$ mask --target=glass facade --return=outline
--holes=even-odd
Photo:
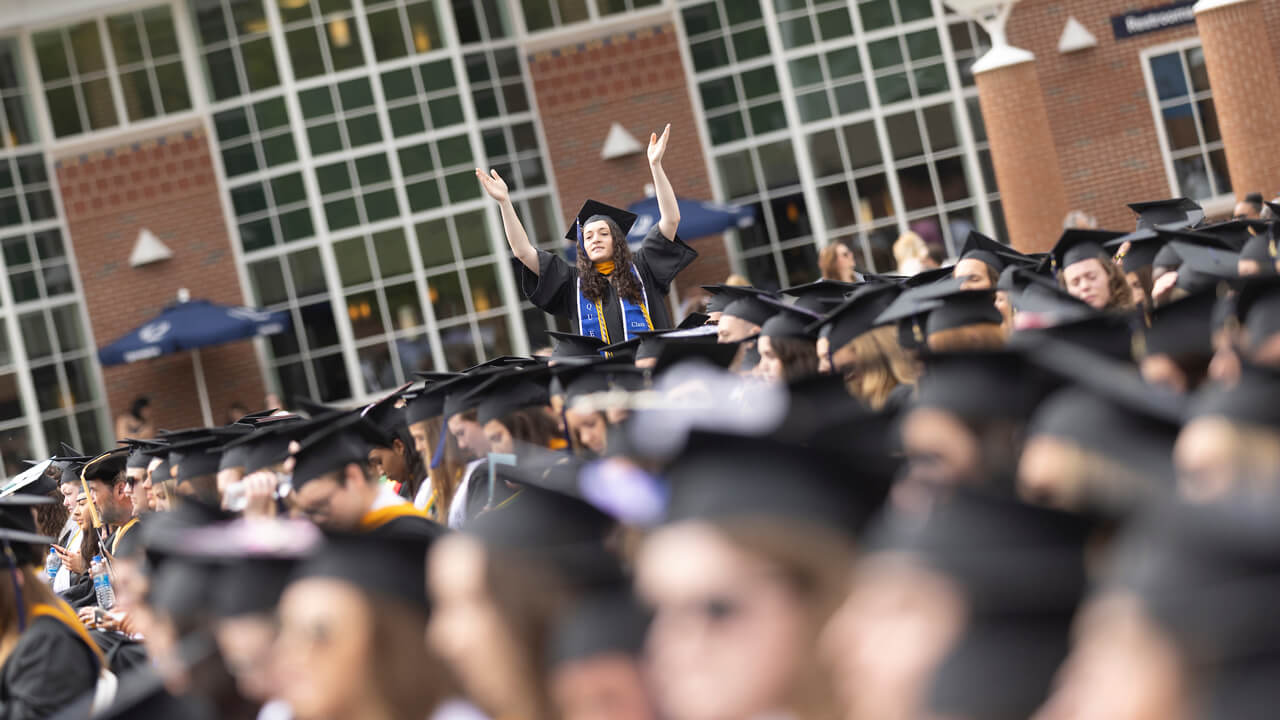
[[[928,0],[683,0],[679,12],[722,200],[756,206],[758,223],[736,233],[737,251],[749,280],[764,288],[799,284],[816,278],[818,248],[827,241],[844,241],[854,249],[863,270],[893,272],[892,246],[899,234],[913,229],[943,256],[952,255],[971,228],[1002,235],[999,206],[969,66],[985,49],[986,38],[976,26]]]
[[[1146,51],[1144,70],[1169,175],[1172,180],[1171,193],[1201,202],[1231,194],[1231,186],[1224,146],[1218,124],[1203,51],[1198,40]]]
[[[129,5],[18,32],[0,43],[0,246],[3,251],[4,350],[0,370],[22,379],[0,431],[41,419],[29,446],[95,433],[101,402],[74,264],[47,167],[47,150],[170,119],[206,121],[248,303],[290,312],[295,329],[264,341],[268,384],[289,402],[304,396],[331,403],[368,399],[411,379],[414,371],[464,368],[486,357],[543,346],[551,319],[519,298],[497,212],[475,183],[474,167],[495,168],[507,179],[518,212],[535,240],[559,249],[563,221],[529,76],[526,41],[622,14],[668,8],[679,33],[718,200],[756,205],[759,223],[732,233],[735,268],[766,288],[812,280],[820,245],[839,239],[856,249],[862,269],[892,272],[891,242],[912,228],[948,255],[971,226],[1001,235],[999,206],[969,65],[985,49],[983,33],[933,0],[176,0]]]

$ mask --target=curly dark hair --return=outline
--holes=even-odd
[[[581,279],[582,293],[594,303],[603,299],[606,285],[612,282],[617,293],[620,297],[635,303],[643,303],[644,295],[640,281],[632,269],[634,262],[632,254],[626,241],[626,235],[612,218],[601,215],[590,217],[583,227],[599,220],[604,220],[608,225],[613,243],[613,261],[616,269],[610,276],[606,276],[597,271],[583,248],[579,248],[576,265]]]

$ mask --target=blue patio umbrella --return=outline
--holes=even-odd
[[[291,320],[288,311],[267,312],[246,307],[226,306],[203,300],[186,300],[185,291],[180,291],[178,302],[168,306],[156,317],[98,351],[99,361],[104,366],[132,363],[183,351],[191,351],[203,419],[206,425],[213,425],[213,420],[200,355],[200,348],[248,338],[278,334],[290,328]]]

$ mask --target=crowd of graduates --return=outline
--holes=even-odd
[[[696,253],[676,237],[679,218],[661,165],[668,134],[649,140],[662,217],[634,252],[622,241],[635,217],[591,201],[571,229],[575,261],[531,247],[496,173],[476,175],[500,204],[524,293],[573,325],[545,356],[496,358],[460,372],[431,372],[364,407],[328,407],[295,399],[223,426],[172,431],[87,454],[68,447],[0,486],[0,718],[270,718],[382,720],[418,718],[751,720],[1263,719],[1280,708],[1280,627],[1272,616],[1280,587],[1280,216],[1213,223],[1188,199],[1133,204],[1136,230],[1066,230],[1049,253],[1027,254],[973,232],[954,263],[910,276],[861,274],[851,282],[825,280],[776,292],[738,285],[707,286],[707,307],[674,323],[662,297]]]

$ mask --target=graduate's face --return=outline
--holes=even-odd
[[[312,578],[294,582],[285,592],[280,603],[281,630],[276,644],[275,673],[278,683],[278,696],[289,704],[295,716],[300,720],[359,716],[367,708],[372,686],[368,671],[373,659],[371,640],[373,621],[369,606],[357,590],[344,582],[323,578]]]
[[[377,489],[366,481],[359,466],[349,463],[345,469],[345,483],[341,483],[337,472],[308,481],[295,491],[298,505],[304,515],[320,527],[339,530],[352,529],[358,526],[361,519],[371,508]]]
[[[1241,448],[1230,422],[1222,418],[1210,416],[1194,419],[1185,426],[1180,433],[1174,449],[1174,460],[1178,475],[1179,492],[1184,499],[1195,502],[1207,502],[1220,498],[1232,491],[1238,482],[1239,468],[1236,455]]]
[[[1135,273],[1126,273],[1125,278],[1130,290],[1131,295],[1135,305],[1144,304],[1147,302],[1146,294],[1140,277]]]
[[[965,258],[956,263],[953,270],[953,277],[962,279],[961,284],[961,290],[982,290],[991,289],[992,287],[987,265],[981,261],[973,258]]]
[[[1176,393],[1183,394],[1189,392],[1187,376],[1169,355],[1162,354],[1144,356],[1139,364],[1142,377],[1148,384],[1162,386]]]
[[[597,412],[586,412],[570,409],[565,409],[565,418],[572,437],[576,437],[580,445],[599,455],[605,453],[607,441],[607,424],[603,415]]]
[[[1101,261],[1094,257],[1076,262],[1063,269],[1064,281],[1069,294],[1099,310],[1104,309],[1110,300],[1110,279]]]
[[[484,426],[484,431],[489,444],[490,452],[510,454],[515,452],[515,441],[507,427],[496,419],[488,421]]]
[[[520,687],[519,678],[529,676],[521,662],[515,639],[494,603],[485,581],[486,555],[483,546],[471,538],[453,534],[433,544],[428,564],[428,582],[433,608],[427,632],[427,642],[451,667],[467,693],[486,710],[503,714],[521,706],[521,696],[526,692]]]
[[[604,219],[586,224],[582,229],[584,243],[588,258],[593,262],[604,262],[612,259],[615,239],[609,224]]]
[[[906,483],[926,487],[932,487],[977,481],[981,461],[978,440],[967,427],[950,413],[932,408],[923,407],[912,411],[903,423],[902,434],[904,449],[907,459]]]
[[[235,677],[241,693],[250,699],[262,702],[269,700],[278,690],[277,683],[271,663],[273,646],[277,635],[277,626],[272,617],[265,615],[247,615],[219,621],[215,630],[219,648],[228,668]]]
[[[833,670],[833,683],[844,705],[846,720],[912,720],[920,716],[930,678],[962,627],[965,612],[961,595],[948,580],[890,553],[869,558],[855,576],[850,595],[829,622],[821,640],[820,651]]]
[[[1059,685],[1035,720],[1089,720],[1096,717],[1114,720],[1184,720],[1191,717],[1185,692],[1188,684],[1174,645],[1143,613],[1137,600],[1131,595],[1115,593],[1100,596],[1082,611],[1077,622],[1075,645],[1060,673]]]
[[[414,443],[415,449],[424,459],[428,459],[432,457],[430,444],[431,440],[428,436],[428,420],[409,424],[409,431]]]
[[[455,439],[461,452],[472,459],[482,458],[489,453],[488,442],[481,425],[473,420],[466,420],[459,413],[448,418],[448,426]]]
[[[778,383],[784,380],[784,367],[781,359],[774,350],[771,339],[767,336],[762,336],[756,341],[760,358],[758,368],[760,377],[766,381]]]
[[[63,506],[69,513],[74,514],[76,510],[76,499],[78,490],[75,484],[69,483],[60,483],[59,489],[63,497]]]
[[[394,482],[406,482],[408,478],[408,469],[401,451],[403,447],[399,440],[393,440],[394,448],[378,447],[371,449],[368,458],[370,470],[373,476],[384,476]]]
[[[730,315],[722,315],[717,327],[717,342],[722,343],[730,343],[739,342],[759,332],[760,326],[738,317]]]
[[[797,671],[812,650],[806,609],[781,571],[761,558],[738,548],[713,527],[698,523],[684,523],[660,530],[645,541],[637,561],[637,589],[656,611],[648,642],[654,689],[663,716],[692,720],[753,717],[786,710],[797,680]]]
[[[156,510],[156,486],[165,479],[156,477],[155,473],[163,462],[160,458],[154,458],[150,462],[147,468],[146,476],[144,484],[148,493],[148,502],[150,509]]]
[[[640,664],[637,659],[621,653],[610,653],[560,664],[551,674],[550,685],[553,700],[561,720],[651,720],[657,716],[648,692]]]
[[[843,282],[852,282],[855,280],[856,258],[848,246],[843,243],[838,243],[836,250],[836,267],[838,275],[838,279]]]

